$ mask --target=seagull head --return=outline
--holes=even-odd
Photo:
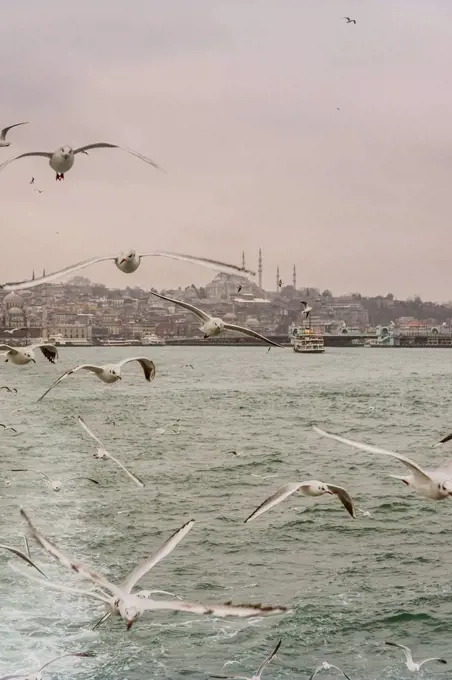
[[[326,494],[334,494],[328,487],[325,483],[318,481],[312,481],[309,485],[309,493],[312,495],[316,495],[318,496]]]
[[[115,368],[110,368],[109,371],[110,375],[111,375],[118,379],[122,379],[122,377],[120,374],[120,373],[119,369]]]
[[[51,484],[51,487],[53,491],[58,492],[61,490],[61,482],[57,481],[53,481]]]
[[[24,357],[30,361],[32,361],[35,363],[36,363],[35,356],[34,358],[34,353],[31,351],[28,350],[23,352]]]
[[[439,485],[439,489],[443,492],[445,496],[452,496],[452,480],[446,480],[446,481],[440,484]]]
[[[121,265],[127,262],[131,262],[132,261],[136,258],[136,251],[132,249],[122,255],[119,259],[119,264]]]
[[[64,160],[68,160],[70,158],[74,155],[73,150],[70,146],[64,146],[60,148],[59,153]]]
[[[126,623],[127,630],[131,630],[130,629],[135,621],[136,621],[140,614],[140,610],[135,606],[125,606],[122,601],[119,605],[119,610],[122,617]]]

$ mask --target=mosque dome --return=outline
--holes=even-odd
[[[236,321],[237,317],[236,316],[233,312],[228,312],[223,317],[225,321],[231,322]]]
[[[18,315],[22,316],[23,314],[23,309],[19,307],[13,306],[15,307],[9,307],[7,311],[8,315],[11,316],[18,316]]]
[[[24,306],[24,301],[22,297],[14,292],[10,292],[12,293],[7,294],[3,300],[3,305],[9,308],[13,307],[20,308]]]
[[[257,318],[253,317],[248,317],[245,322],[245,326],[247,326],[251,328],[254,328],[259,327],[260,324]]]

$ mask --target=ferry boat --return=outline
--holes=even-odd
[[[298,327],[294,327],[292,333],[292,343],[294,352],[299,353],[324,353],[325,349],[323,335],[320,333],[315,331],[310,328]]]
[[[142,346],[157,345],[164,345],[166,344],[164,339],[159,337],[155,334],[150,334],[144,336],[141,342]]]

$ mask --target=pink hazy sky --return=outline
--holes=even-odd
[[[0,173],[1,234],[0,281],[29,277],[32,269],[52,271],[90,256],[116,253],[131,246],[144,253],[160,248],[239,263],[242,249],[247,253],[247,264],[256,266],[259,246],[264,252],[264,286],[273,288],[278,263],[283,281],[290,282],[293,264],[297,266],[299,285],[314,285],[340,292],[415,294],[438,300],[450,299],[452,135],[452,2],[448,0],[239,0],[129,0],[80,0],[70,3],[59,0],[21,0],[3,5],[0,26],[1,90],[2,100],[0,128],[26,119],[32,124],[10,131],[11,148],[0,150],[0,161],[24,152],[107,140],[147,154],[168,171],[167,175],[117,150],[101,150],[79,157],[63,183],[57,183],[45,159],[21,159]],[[136,273],[127,277],[108,263],[84,270],[86,275],[107,285],[157,287],[207,283],[211,271],[169,260],[147,259]],[[29,184],[32,175],[44,193],[38,195]],[[346,25],[343,15],[357,19],[357,25]]]

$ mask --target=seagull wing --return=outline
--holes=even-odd
[[[78,421],[82,428],[98,443],[101,448],[105,451],[105,448],[103,444],[99,438],[92,432],[85,422],[82,417],[78,416]]]
[[[89,481],[94,484],[99,485],[99,482],[96,480],[95,479],[83,476],[74,476],[76,477],[69,478],[65,481],[67,482],[81,480]]]
[[[52,157],[52,153],[46,152],[30,152],[22,154],[21,154],[4,162],[0,165],[0,171],[1,171],[8,165],[14,161],[22,158],[27,157],[36,156],[45,157],[49,159]]]
[[[209,677],[214,678],[229,680],[251,680],[253,679],[248,676],[234,675],[227,675],[229,676],[221,675],[209,675]],[[9,676],[12,677],[14,676]]]
[[[390,641],[386,641],[385,644],[387,645],[396,647],[402,649],[405,655],[406,659],[407,662],[412,663],[413,663],[412,653],[410,648],[404,645]]]
[[[81,577],[89,580],[100,586],[109,592],[122,598],[123,594],[122,591],[104,577],[81,563],[74,560],[64,553],[45,537],[41,533],[32,523],[26,512],[21,508],[20,513],[23,519],[25,519],[34,538],[45,551],[53,557],[63,566],[80,575]]]
[[[386,455],[394,458],[405,464],[412,472],[416,476],[421,479],[431,481],[431,479],[425,471],[412,460],[402,455],[375,446],[369,445],[359,442],[326,432],[315,426],[312,428],[319,434],[328,438],[333,439],[342,443],[367,452]]]
[[[432,657],[434,658],[428,658],[419,663],[419,667],[420,667],[427,663],[432,661],[436,661],[443,664],[447,664],[447,662],[445,659],[436,657]]]
[[[23,122],[15,124],[14,124],[4,128],[4,129],[1,130],[0,137],[1,140],[5,140],[8,131],[18,126],[25,125],[23,124],[28,124],[28,122]]]
[[[41,570],[26,554],[21,551],[9,546],[0,543],[0,548],[3,549],[8,550],[22,559],[37,570],[44,578],[48,578]]]
[[[68,377],[73,374],[81,370],[87,370],[97,374],[103,371],[102,367],[97,366],[93,365],[81,365],[67,371],[58,378],[41,396],[37,401],[37,403],[41,401],[55,386]]]
[[[239,332],[252,337],[259,339],[272,346],[281,347],[281,345],[252,330],[248,328],[239,326],[234,324],[224,323],[224,329]]]
[[[42,277],[37,278],[33,280],[26,280],[18,282],[10,282],[0,285],[0,290],[12,291],[32,288],[47,283],[51,282],[66,275],[94,264],[105,261],[114,261],[117,256],[103,256],[99,257],[94,257],[77,263]]]
[[[255,272],[244,268],[240,266],[227,263],[207,258],[188,255],[164,251],[160,251],[158,252],[153,252],[140,255],[140,258],[155,256],[160,256],[178,260],[188,261],[195,264],[199,264],[204,267],[229,274],[249,274],[255,277]]]
[[[272,495],[265,500],[250,516],[246,518],[245,523],[246,523],[258,517],[296,492],[303,486],[303,483],[289,483],[280,488]]]
[[[135,568],[121,586],[126,593],[130,593],[133,588],[140,579],[161,560],[170,554],[179,543],[186,535],[190,531],[194,524],[194,520],[190,520],[175,532],[161,547],[157,552]]]
[[[246,617],[261,616],[284,613],[288,610],[286,607],[247,604],[232,605],[230,602],[220,605],[211,605],[195,604],[174,600],[169,601],[159,600],[150,600],[143,602],[142,610],[164,610],[183,611],[201,615],[208,614],[219,617],[234,616],[245,618]]]
[[[108,598],[97,593],[92,590],[77,589],[48,579],[44,579],[36,577],[28,572],[23,571],[10,562],[9,564],[10,568],[17,573],[31,581],[57,591],[78,594],[98,600],[104,603],[109,603],[111,598]]]
[[[58,359],[58,350],[54,345],[47,343],[40,344],[30,345],[30,349],[40,349],[45,358],[51,363],[55,363]]]
[[[145,357],[131,357],[118,362],[117,366],[121,367],[130,362],[137,361],[141,366],[143,370],[145,378],[150,383],[155,377],[155,365],[153,361]]]
[[[351,497],[347,491],[343,488],[335,485],[327,484],[328,489],[334,493],[339,499],[350,515],[356,520],[356,515],[354,509],[353,501]]]
[[[340,672],[347,680],[350,680],[349,676],[345,674],[343,670],[333,664],[330,664],[330,667],[333,668],[334,668]]]
[[[9,351],[13,353],[14,354],[16,353],[17,355],[17,349],[6,344],[0,344],[0,352],[7,352]],[[10,388],[5,388],[8,389]]]
[[[130,471],[118,460],[112,455],[104,449],[105,452],[107,457],[109,458],[119,466],[139,487],[144,488],[145,486],[144,482],[140,479],[134,474]]]
[[[27,557],[30,558],[31,558],[31,554],[30,552],[28,540],[26,536],[24,536],[24,543]]]
[[[174,299],[155,292],[151,291],[152,295],[156,296],[167,301],[180,306],[192,312],[199,318],[203,321],[208,321],[211,317],[203,311],[186,302]]]
[[[260,665],[255,674],[256,677],[260,677],[262,673],[267,666],[273,658],[277,653],[282,643],[282,639],[280,639],[277,644],[275,648],[273,650]]]
[[[89,144],[74,150],[74,155],[79,153],[83,153],[87,151],[92,149],[107,148],[114,148],[122,150],[140,159],[158,169],[166,173],[166,171],[149,158],[139,153],[134,151],[114,144],[103,142],[99,142],[97,143]]]
[[[94,652],[72,652],[70,653],[66,653],[55,658],[45,664],[39,669],[38,673],[39,673],[45,668],[51,664],[63,658],[71,656],[78,657],[92,657],[96,656]]]
[[[29,469],[13,469],[10,471],[15,472],[19,471],[32,472],[41,475],[48,481],[51,483],[52,481],[52,479],[45,473],[39,470]]]
[[[452,439],[452,433],[450,434],[449,434],[440,440],[440,441],[433,445],[433,447],[437,447],[441,445],[446,443]]]

